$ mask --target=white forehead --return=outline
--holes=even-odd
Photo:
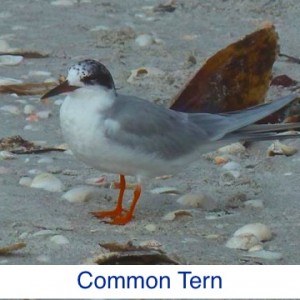
[[[87,69],[82,66],[78,64],[71,67],[70,68],[68,72],[67,79],[70,85],[81,86],[85,85],[80,81],[82,78],[87,76],[88,74]]]

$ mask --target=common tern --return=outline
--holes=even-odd
[[[275,112],[297,99],[298,95],[290,95],[282,97],[275,101],[239,111],[224,114],[192,113],[179,112],[155,104],[151,102],[137,97],[124,95],[117,93],[112,75],[104,65],[94,60],[86,59],[70,67],[65,81],[42,96],[42,100],[63,93],[68,93],[60,109],[60,122],[63,135],[75,157],[92,167],[103,172],[115,173],[120,175],[120,189],[116,207],[109,211],[97,211],[91,213],[98,218],[111,218],[110,224],[123,225],[131,221],[137,203],[140,197],[142,179],[177,173],[199,158],[201,154],[214,150],[229,143],[237,141],[254,141],[300,137],[289,133],[278,134],[278,132],[290,129],[300,128],[300,123],[286,124],[271,124],[257,125],[253,123]],[[128,210],[123,209],[123,197],[126,186],[125,175],[131,175],[136,177],[138,182],[134,190],[132,202]]]

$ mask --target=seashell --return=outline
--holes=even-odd
[[[70,190],[62,195],[62,198],[70,202],[75,203],[80,203],[85,202],[91,199],[91,197],[95,194],[96,190],[95,188],[86,186],[80,186],[82,187],[77,187]]]
[[[53,113],[49,110],[44,110],[46,111],[40,111],[36,113],[36,116],[41,119],[48,119],[52,114]]]
[[[240,142],[236,142],[229,145],[227,145],[218,149],[217,152],[221,154],[232,154],[234,155],[243,153],[247,150],[246,149]]]
[[[141,247],[146,248],[150,248],[157,249],[161,247],[162,245],[161,243],[155,240],[147,240],[149,241],[144,241],[139,244]]]
[[[11,105],[5,105],[1,107],[0,106],[0,110],[5,111],[3,112],[8,112],[12,114],[18,115],[22,112],[20,110],[17,106]]]
[[[258,244],[254,246],[249,249],[248,252],[252,252],[259,251],[263,250],[263,246],[260,244]]]
[[[281,253],[277,252],[268,251],[264,250],[259,250],[261,251],[255,251],[249,252],[243,255],[244,258],[254,258],[258,259],[273,260],[279,260],[283,257]]]
[[[229,171],[234,171],[239,170],[241,169],[241,165],[239,163],[232,161],[231,161],[227,163],[222,166],[222,169]]]
[[[23,82],[22,80],[18,80],[13,78],[1,77],[0,75],[0,86],[6,85],[17,84],[22,84]]]
[[[251,223],[253,224],[248,224],[242,227],[236,231],[233,235],[236,236],[240,236],[252,234],[252,235],[256,236],[259,241],[268,241],[272,239],[272,233],[270,229],[265,225],[261,223]]]
[[[177,211],[170,212],[165,215],[162,219],[165,221],[173,221],[180,218],[185,217],[192,217],[192,215],[189,211],[183,210],[175,210]]]
[[[253,247],[259,244],[259,242],[258,238],[254,235],[250,233],[248,234],[247,234],[236,236],[231,237],[226,243],[225,246],[232,249],[248,250]]]
[[[57,245],[64,245],[69,244],[69,241],[65,236],[61,235],[54,235],[56,236],[52,236],[49,240],[53,243]]]
[[[245,201],[244,204],[245,207],[249,207],[259,209],[263,209],[264,207],[263,201],[261,200],[247,200],[249,201]]]
[[[42,173],[33,178],[31,185],[32,188],[37,188],[42,189],[53,192],[59,192],[63,191],[64,188],[63,184],[60,179],[49,173]]]
[[[280,155],[291,156],[297,153],[298,149],[292,146],[289,146],[282,143],[278,141],[273,142],[267,151],[267,155],[270,156]]]
[[[21,177],[19,181],[19,184],[23,186],[30,187],[32,182],[32,178],[28,177]]]
[[[150,192],[154,194],[180,194],[180,191],[175,187],[170,187],[166,186],[164,187],[160,187],[152,189]]]
[[[26,116],[27,115],[34,113],[36,110],[35,106],[28,104],[24,106],[23,112]]]
[[[215,164],[220,165],[227,163],[229,160],[229,158],[224,156],[217,156],[213,158],[215,159],[214,160]]]
[[[147,47],[151,45],[154,41],[153,37],[148,34],[142,34],[138,36],[137,36],[135,40],[135,44],[139,46],[140,47]]]
[[[38,70],[34,71],[30,71],[28,74],[28,76],[32,77],[35,76],[39,77],[46,76],[44,77],[48,76],[51,76],[51,73],[47,71],[41,71]]]
[[[19,65],[17,64],[19,64],[23,61],[23,57],[22,56],[12,55],[0,55],[0,66]]]
[[[215,208],[216,208],[216,201],[211,197],[202,193],[196,194],[188,193],[190,194],[186,194],[177,199],[177,203],[190,207],[197,208],[202,208],[207,210],[211,210]]]
[[[17,156],[9,151],[3,150],[4,151],[0,151],[0,160],[6,160],[15,159],[16,157]]]
[[[150,232],[155,232],[157,230],[157,226],[156,225],[151,223],[152,224],[147,224],[145,227],[146,230]]]

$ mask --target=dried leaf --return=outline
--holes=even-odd
[[[12,136],[10,137],[1,138],[0,141],[0,150],[10,151],[11,153],[18,154],[30,154],[43,153],[53,151],[61,151],[59,152],[65,151],[65,150],[58,147],[43,147],[35,144],[24,139],[20,136]]]
[[[191,112],[201,112],[218,113],[243,109],[263,102],[269,86],[271,77],[271,69],[278,53],[278,36],[273,25],[269,25],[253,33],[219,51],[215,55],[208,59],[204,66],[201,68],[172,101],[170,108],[178,111]]]
[[[15,50],[17,51],[6,52],[8,53],[1,52],[0,55],[19,55],[24,57],[25,58],[45,58],[49,57],[49,54],[45,53],[37,52],[39,51],[22,50]]]
[[[5,255],[17,250],[21,249],[25,247],[26,247],[26,243],[22,242],[18,243],[12,244],[6,246],[0,247],[0,255]]]
[[[271,85],[280,86],[286,87],[295,86],[298,82],[289,77],[290,76],[284,75],[279,75],[275,77],[274,77],[271,82]]]
[[[19,84],[1,85],[0,88],[0,94],[9,93],[14,93],[20,96],[33,95],[40,95],[44,94],[49,90],[53,88],[58,84],[54,82],[42,82],[40,83],[25,83]]]

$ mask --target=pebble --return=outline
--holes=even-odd
[[[11,78],[1,77],[0,75],[0,86],[5,85],[17,84],[21,84],[24,82],[21,80],[19,80]]]
[[[40,111],[36,113],[36,116],[41,119],[48,119],[52,114],[53,113],[49,110],[44,110],[46,111]]]
[[[236,236],[231,237],[226,243],[225,246],[232,249],[248,250],[260,243],[259,242],[258,238],[254,235],[249,233],[250,234],[247,234]]]
[[[49,157],[44,157],[38,160],[39,165],[40,164],[50,164],[54,162],[53,158]]]
[[[247,150],[246,149],[240,142],[236,142],[229,145],[227,145],[218,149],[217,152],[221,154],[232,154],[234,155],[243,153]]]
[[[24,58],[22,56],[12,55],[1,55],[0,58],[0,66],[19,65],[23,60]]]
[[[24,106],[23,112],[26,116],[27,115],[34,113],[36,110],[35,106],[28,104]]]
[[[229,160],[229,158],[225,156],[216,156],[215,158],[214,156],[214,161],[216,165],[222,165],[228,162]]]
[[[157,230],[157,226],[156,225],[151,223],[152,224],[147,224],[145,227],[146,230],[150,232],[155,232]]]
[[[233,161],[229,161],[231,162],[228,162],[222,166],[222,169],[229,171],[237,171],[241,169],[241,165],[238,163]]]
[[[53,243],[57,245],[64,245],[69,244],[69,241],[65,236],[61,235],[54,235],[56,236],[52,236],[49,240]]]
[[[170,212],[165,215],[162,219],[165,221],[173,221],[180,218],[185,217],[192,217],[192,215],[189,211],[183,210],[175,210],[177,211]]]
[[[0,106],[0,110],[5,111],[3,112],[8,112],[12,114],[18,115],[22,112],[20,110],[17,106],[11,105],[5,105],[1,107]]]
[[[172,187],[166,186],[165,187],[161,187],[155,188],[150,191],[153,194],[180,194],[180,192],[176,187]]]
[[[259,251],[263,250],[263,246],[260,244],[258,244],[252,247],[247,251],[251,252]]]
[[[263,209],[264,207],[263,201],[261,200],[247,200],[249,201],[245,201],[244,204],[245,207],[249,207],[259,209]]]
[[[236,231],[233,235],[236,236],[240,236],[252,234],[252,235],[256,236],[259,241],[268,241],[272,239],[272,233],[270,229],[265,225],[261,223],[251,223],[253,224],[248,224],[242,227]]]
[[[188,193],[190,194],[186,194],[177,199],[177,203],[189,207],[198,208],[202,208],[207,210],[211,210],[215,208],[216,208],[216,200],[211,197],[207,195],[200,193],[196,194]]]
[[[140,47],[147,47],[151,45],[154,41],[153,37],[148,34],[140,34],[142,35],[137,36],[135,40],[136,45],[138,45]]]
[[[72,203],[79,203],[86,202],[91,199],[94,194],[95,194],[96,190],[95,188],[88,186],[80,186],[82,187],[77,187],[70,190],[62,195],[62,198]]]
[[[48,173],[42,173],[33,178],[31,185],[32,188],[37,188],[42,189],[53,192],[62,192],[64,188],[64,186],[60,179],[59,179],[52,174]]]
[[[258,251],[248,252],[248,253],[243,255],[243,257],[250,258],[255,258],[269,260],[279,260],[283,257],[281,253],[277,252],[268,251],[264,250],[260,250],[262,251]]]
[[[22,186],[30,187],[32,182],[32,178],[28,177],[21,177],[19,181],[19,184]]]

